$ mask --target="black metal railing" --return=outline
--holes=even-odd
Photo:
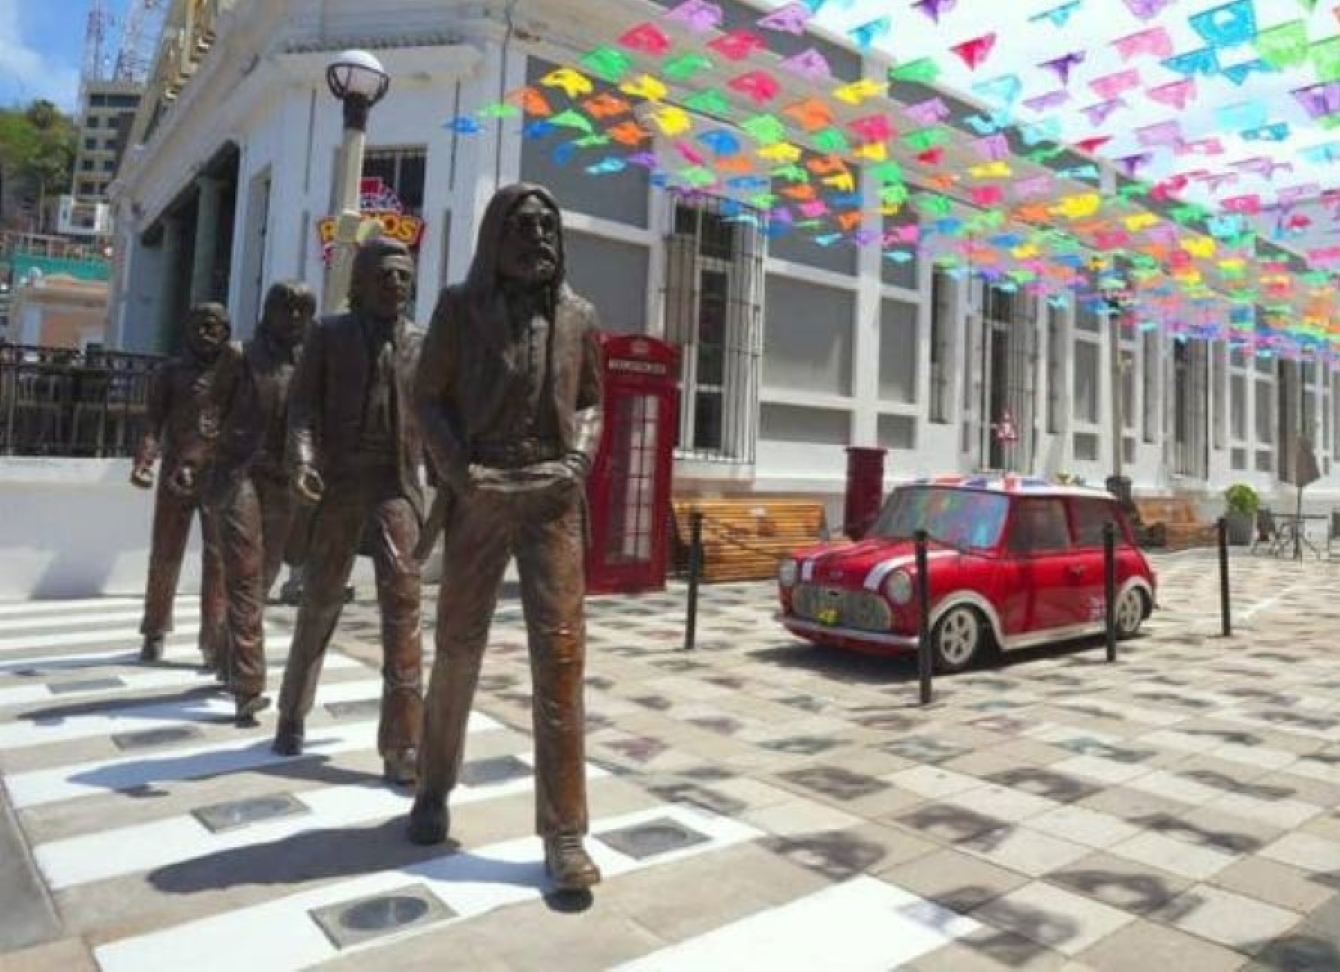
[[[0,455],[111,457],[131,455],[143,431],[151,374],[161,357],[100,350],[83,351],[44,347],[0,344]]]

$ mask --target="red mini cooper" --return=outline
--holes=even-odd
[[[932,650],[937,670],[950,673],[970,666],[987,648],[1015,649],[1103,633],[1105,617],[1103,531],[1108,521],[1117,524],[1115,622],[1119,638],[1133,637],[1155,605],[1156,580],[1115,498],[1094,488],[1055,485],[1037,478],[935,477],[895,489],[867,536],[857,543],[828,543],[794,552],[779,565],[780,620],[790,632],[814,643],[878,654],[916,650],[919,619],[916,600],[914,533],[923,528],[929,536],[928,561]]]

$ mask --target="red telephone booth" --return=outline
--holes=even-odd
[[[641,335],[602,335],[605,391],[603,432],[588,487],[592,535],[586,563],[587,592],[591,594],[659,590],[665,588],[667,531],[675,438],[678,419],[677,399],[678,355],[673,345]]]

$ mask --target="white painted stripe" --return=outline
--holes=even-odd
[[[61,693],[53,692],[48,684],[32,680],[9,687],[0,687],[0,708],[42,702],[56,703],[118,693],[127,693],[158,688],[204,686],[213,683],[213,675],[197,669],[150,669],[145,671],[123,674],[107,673],[103,676],[89,677],[110,677],[114,674],[124,685],[117,687],[73,691]]]
[[[178,700],[110,709],[105,713],[94,713],[36,721],[25,719],[0,725],[0,749],[42,745],[78,739],[176,726],[184,722],[205,722],[220,721],[233,715],[235,707],[233,700],[219,695],[211,696],[199,695]],[[319,688],[316,705],[380,697],[382,682],[377,679],[329,684]]]
[[[310,727],[302,757],[279,756],[272,752],[270,734],[258,739],[254,735],[194,746],[138,752],[112,758],[7,775],[4,782],[14,808],[21,809],[151,785],[160,787],[175,783],[250,770],[280,763],[291,763],[370,748],[375,742],[378,721],[366,721]],[[503,724],[472,710],[467,730],[470,734],[501,729]]]
[[[659,972],[663,970],[706,970],[767,969],[771,972],[879,972],[895,969],[981,928],[979,923],[871,877],[862,876],[713,930],[617,967],[620,972]]]
[[[0,634],[11,635],[20,631],[35,629],[73,627],[141,621],[143,613],[141,609],[119,611],[112,610],[92,612],[48,612],[38,615],[8,617],[0,621]],[[199,603],[193,603],[174,609],[174,618],[177,623],[189,618],[192,628],[197,627],[200,610]]]
[[[413,865],[382,871],[148,934],[100,945],[94,955],[104,972],[139,972],[180,967],[187,955],[192,972],[234,972],[237,968],[301,969],[348,954],[364,951],[470,919],[512,903],[536,899],[552,888],[543,871],[542,850],[538,837],[525,837],[467,852],[442,855]],[[392,936],[382,937],[340,952],[308,914],[310,910],[396,890],[412,884],[423,884],[458,916]],[[625,856],[597,840],[588,840],[588,848],[608,878],[705,854],[758,837],[760,832],[735,821],[702,813],[684,805],[668,804],[596,823],[597,834],[667,817],[707,836],[709,840],[641,861]]]
[[[284,840],[305,832],[345,827],[374,820],[404,817],[411,806],[405,790],[379,784],[334,786],[292,794],[311,811],[215,834],[192,815],[185,814],[140,825],[93,833],[34,847],[35,858],[53,891],[192,860],[233,849]],[[526,777],[478,787],[458,786],[451,795],[453,807],[532,791],[534,776]],[[609,774],[596,767],[588,767],[587,779],[596,779]],[[529,757],[518,755],[520,760],[529,763]]]
[[[915,565],[915,555],[905,555],[888,559],[877,564],[870,570],[865,579],[864,586],[867,590],[878,591],[887,576],[895,570]],[[957,551],[949,550],[932,550],[927,553],[927,561],[958,555]]]
[[[61,613],[75,611],[130,607],[143,604],[143,597],[105,597],[86,599],[63,599],[16,601],[0,603],[0,617],[15,615],[46,613]],[[194,596],[188,597],[184,596],[174,600],[174,608],[199,600]]]
[[[120,667],[127,666],[140,667],[138,649],[72,653],[4,659],[0,660],[0,676],[10,675],[16,672],[32,670],[45,674],[54,674],[104,666]],[[200,657],[194,637],[189,640],[174,644],[171,640],[165,644],[164,661],[198,661]],[[365,667],[358,661],[338,652],[328,652],[322,670]],[[274,657],[268,660],[271,666],[283,665],[282,657]]]
[[[32,634],[0,639],[0,652],[10,652],[78,645],[125,642],[138,645],[144,637],[136,626],[88,631],[63,632],[44,634]],[[173,636],[180,637],[184,634],[195,635],[199,630],[193,627],[189,632],[173,632]]]

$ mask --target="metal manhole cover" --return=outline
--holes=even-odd
[[[205,826],[215,833],[239,828],[273,819],[311,812],[310,808],[288,793],[282,793],[221,803],[195,809],[191,813]]]
[[[47,688],[53,695],[71,694],[81,692],[96,692],[125,687],[125,682],[119,678],[89,679],[56,683],[48,683]]]
[[[532,769],[517,757],[509,755],[470,762],[463,766],[459,778],[461,783],[474,787],[498,784],[517,779],[532,776]]]
[[[598,839],[619,852],[638,860],[645,859],[707,842],[710,838],[669,818],[661,818],[646,823],[597,835]]]
[[[336,947],[342,949],[379,937],[454,917],[456,913],[423,885],[418,883],[389,893],[366,897],[313,910],[310,915]]]
[[[111,737],[114,745],[123,750],[151,748],[201,737],[200,729],[193,726],[176,726],[126,733],[116,734]]]

